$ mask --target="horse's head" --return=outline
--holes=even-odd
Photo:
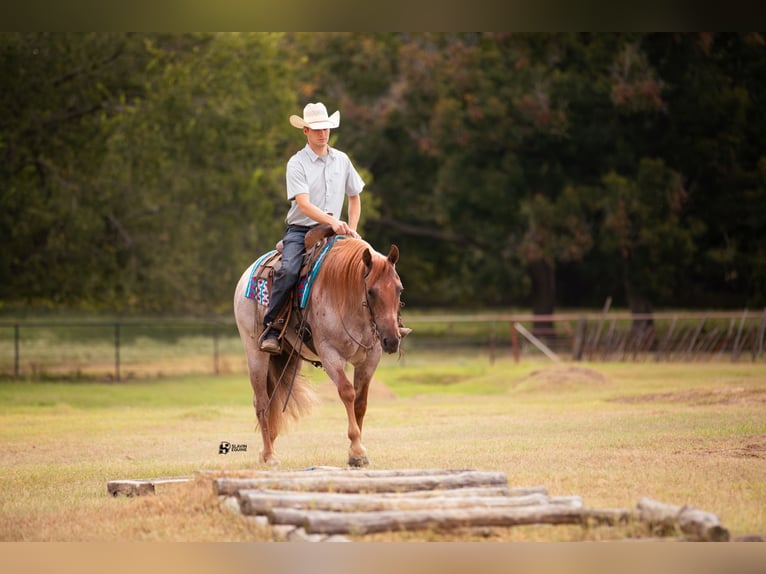
[[[388,353],[394,353],[398,351],[402,336],[400,329],[399,314],[401,306],[402,283],[395,267],[399,257],[399,251],[397,245],[392,245],[388,254],[385,258],[380,256],[374,257],[370,249],[364,250],[362,259],[366,267],[365,280],[365,292],[366,302],[374,324],[378,332],[383,350]]]

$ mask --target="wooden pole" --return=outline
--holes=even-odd
[[[681,507],[659,502],[643,496],[639,501],[637,505],[640,520],[647,523],[653,530],[658,530],[662,533],[679,529],[692,540],[701,541],[729,541],[729,531],[722,527],[718,518],[715,514],[703,511],[688,505]]]
[[[359,535],[378,532],[416,530],[433,528],[442,529],[489,526],[504,527],[533,524],[580,524],[582,519],[581,509],[558,505],[548,505],[539,507],[429,510],[364,512],[339,513],[335,512],[288,509],[275,509],[269,512],[269,519],[274,524],[291,524],[301,526],[309,533],[338,534],[345,534],[349,533]]]
[[[504,473],[492,472],[467,471],[459,473],[425,476],[363,477],[352,477],[356,473],[348,472],[349,476],[312,477],[312,476],[289,478],[271,477],[244,479],[218,479],[214,481],[214,488],[217,495],[234,495],[239,489],[277,489],[308,490],[322,492],[403,492],[417,490],[429,490],[484,486],[507,486],[507,479]]]
[[[551,497],[541,494],[530,494],[522,496],[470,496],[465,493],[461,496],[444,496],[436,495],[432,497],[406,496],[393,496],[385,494],[325,493],[270,490],[255,490],[243,489],[238,494],[243,514],[248,515],[268,514],[274,508],[287,508],[307,510],[320,510],[338,512],[355,512],[456,509],[461,508],[510,508],[551,505],[564,506],[581,509],[583,505],[581,497]]]
[[[519,323],[514,323],[514,328],[549,358],[559,364],[561,361],[558,356],[541,341]]]

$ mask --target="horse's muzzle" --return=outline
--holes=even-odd
[[[382,348],[386,353],[391,354],[398,352],[401,340],[401,337],[395,336],[381,336],[381,344]]]

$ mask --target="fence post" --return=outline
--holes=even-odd
[[[20,375],[20,327],[17,322],[14,326],[14,379],[18,379]]]
[[[120,382],[120,324],[118,321],[115,325],[114,339],[115,343],[115,381]]]
[[[514,359],[515,363],[519,363],[520,357],[520,353],[517,332],[514,327],[514,323],[510,323],[510,335],[513,354]]]
[[[581,361],[583,353],[587,320],[585,317],[581,317],[578,321],[573,348],[573,361]]]
[[[219,375],[219,326],[217,322],[214,325],[213,337],[214,349],[214,373],[216,376]]]

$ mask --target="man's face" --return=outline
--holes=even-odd
[[[307,127],[304,127],[304,132],[308,138],[309,144],[313,147],[322,147],[327,145],[329,138],[330,128],[320,129],[311,129]]]

